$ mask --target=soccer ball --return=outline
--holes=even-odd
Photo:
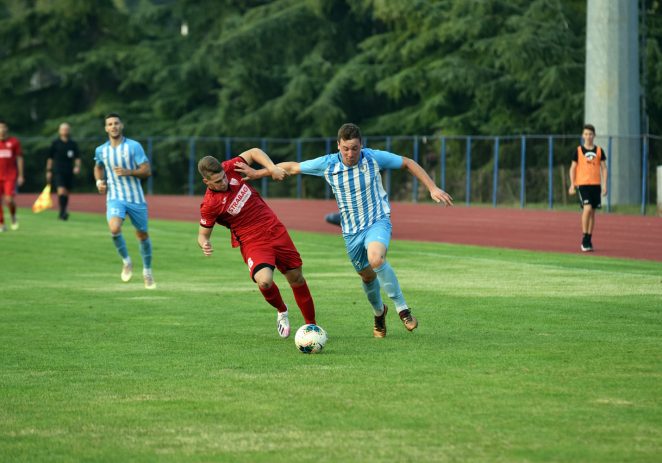
[[[300,327],[295,334],[295,343],[299,351],[307,354],[320,352],[323,348],[327,340],[327,335],[324,329],[319,326],[312,324],[307,324]]]

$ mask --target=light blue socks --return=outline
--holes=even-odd
[[[130,260],[125,240],[122,234],[120,233],[116,235],[115,234],[111,235],[114,244],[119,254],[122,258],[125,263],[130,262]]]
[[[369,301],[372,306],[376,316],[381,316],[383,312],[383,303],[380,291],[380,286],[379,281],[376,279],[369,283],[363,282],[363,288]]]
[[[140,251],[143,262],[143,269],[151,272],[152,260],[152,247],[150,238],[145,239],[147,240],[140,241]]]
[[[408,308],[403,295],[397,278],[392,268],[387,261],[383,265],[375,269],[375,271],[380,284],[384,289],[389,298],[394,301],[397,311],[400,312]]]

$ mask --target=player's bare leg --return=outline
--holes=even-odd
[[[584,205],[583,207],[581,220],[582,228],[582,232],[586,234],[589,233],[589,226],[592,208],[590,205]]]
[[[293,292],[294,297],[306,324],[316,324],[315,309],[314,302],[306,281],[303,275],[301,267],[300,267],[286,271],[285,276]]]
[[[121,229],[123,221],[120,217],[111,217],[108,223],[113,242],[123,262],[123,266],[121,274],[121,280],[124,282],[129,282],[132,277],[132,262],[128,252],[125,240],[122,234],[122,230]]]
[[[144,285],[146,289],[156,289],[156,284],[153,276],[151,264],[152,256],[152,250],[151,241],[147,232],[138,230],[135,231],[140,244],[140,251],[143,263],[143,275]]]
[[[581,249],[584,252],[592,251],[591,241],[590,238],[592,231],[592,219],[594,212],[593,208],[589,203],[583,206],[581,221],[582,224],[583,238]]]
[[[265,266],[261,264],[257,264],[255,268],[259,269],[253,274],[253,278],[266,301],[278,311],[277,320],[277,330],[280,337],[287,338],[290,334],[290,327],[287,307],[283,300],[278,287],[273,280],[273,269],[269,266]]]

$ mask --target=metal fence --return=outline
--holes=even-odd
[[[580,139],[576,136],[546,135],[520,135],[514,136],[369,136],[364,138],[364,146],[382,149],[411,157],[421,165],[441,188],[449,192],[457,202],[496,206],[535,207],[553,208],[560,205],[575,204],[575,200],[568,197],[568,172],[572,156]],[[133,138],[141,142],[152,164],[153,176],[146,181],[146,191],[150,194],[201,194],[205,190],[197,175],[197,159],[209,154],[226,160],[252,147],[260,147],[270,155],[275,162],[295,160],[301,162],[336,150],[335,138],[300,138],[296,139],[221,137],[139,137]],[[309,176],[298,176],[280,183],[263,178],[258,186],[264,197],[331,198],[331,190],[323,179]],[[641,202],[638,208],[643,215],[654,200],[656,189],[655,166],[662,163],[662,136],[646,135],[639,138],[641,170]],[[34,137],[21,139],[24,148],[26,168],[26,182],[22,191],[38,191],[43,187],[46,158],[52,139]],[[416,179],[402,171],[387,170],[383,175],[384,186],[393,201],[429,201],[428,192]],[[94,191],[94,183],[92,174],[94,150],[105,138],[77,139],[82,155],[82,171],[75,189],[79,191]],[[612,146],[620,137],[604,135],[597,140],[606,149],[609,174],[611,178]],[[606,200],[606,211],[613,210],[610,187]]]

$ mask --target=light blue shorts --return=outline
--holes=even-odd
[[[134,227],[139,231],[144,232],[148,232],[148,211],[147,204],[144,203],[140,204],[117,200],[107,201],[107,219],[109,222],[111,218],[118,217],[124,220],[127,214],[128,214]]]
[[[342,235],[345,241],[347,252],[351,262],[357,272],[362,270],[369,266],[367,251],[368,244],[372,242],[379,242],[385,245],[388,250],[390,242],[392,227],[390,219],[384,218],[374,223],[365,229],[355,234]]]

